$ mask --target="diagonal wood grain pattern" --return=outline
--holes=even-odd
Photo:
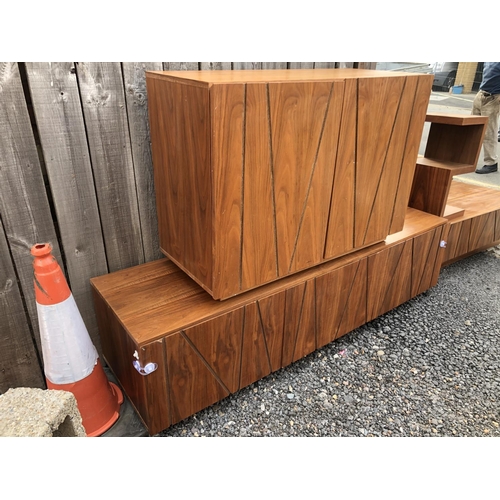
[[[278,278],[276,227],[274,189],[274,178],[272,166],[271,139],[268,118],[269,114],[267,84],[247,84],[246,89],[244,165],[244,207],[242,237],[242,270],[241,289],[248,289]]]
[[[333,185],[329,207],[329,216],[324,249],[324,258],[329,259],[347,253],[354,248],[355,187],[356,171],[356,136],[351,132],[356,128],[357,112],[357,82],[352,80],[346,80],[345,85],[338,144],[338,150],[335,164]]]
[[[409,300],[411,295],[412,242],[408,241],[399,244],[386,251],[380,252],[368,258],[367,320],[370,321],[399,305]]]
[[[317,325],[318,347],[322,347],[366,322],[366,298],[367,260],[363,259],[357,262],[343,267],[336,271],[317,278],[316,283],[316,292],[317,296],[316,303]]]
[[[437,284],[437,275],[435,267],[435,262],[439,260],[437,255],[440,250],[440,241],[444,239],[443,228],[438,228],[415,238],[413,242],[412,276],[411,289],[411,297],[415,296]]]
[[[383,240],[390,234],[402,229],[418,148],[418,142],[425,118],[425,102],[430,92],[430,79],[425,75],[399,75],[368,77],[360,70],[317,70],[323,73],[286,72],[257,70],[235,73],[222,71],[196,75],[155,72],[148,73],[155,179],[161,193],[157,200],[162,251],[217,299],[224,299]],[[210,144],[210,162],[199,156],[196,170],[188,153],[173,155],[170,151],[179,151],[191,143],[193,151],[200,151]],[[191,210],[189,224],[184,215],[208,181],[206,210]],[[206,125],[208,118],[200,113],[207,109],[210,130]],[[178,217],[179,205],[187,208]],[[190,95],[189,106],[183,100],[185,95]],[[197,232],[202,227],[210,229],[204,234]],[[204,274],[198,271],[201,261],[205,270]],[[168,107],[163,103],[168,94]],[[211,236],[212,246],[206,245]]]
[[[300,83],[287,84],[269,84],[270,119],[276,213],[276,222],[279,276],[289,273],[295,243],[297,238],[311,177],[316,163],[319,146],[321,140],[332,87],[330,83]]]

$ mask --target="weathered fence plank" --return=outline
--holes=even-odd
[[[38,155],[23,90],[17,63],[0,63],[0,184],[1,188],[0,205],[0,213],[25,300],[39,352],[41,348],[34,290],[31,248],[34,244],[42,242],[50,243],[53,248],[53,254],[62,265],[59,247],[42,174]]]
[[[30,387],[45,388],[44,377],[38,359],[34,343],[30,331],[20,292],[2,224],[0,220],[0,395],[10,388],[21,387]]]
[[[314,65],[314,69],[330,68],[334,68],[336,67],[336,63],[334,62],[315,62]]]
[[[262,62],[233,62],[233,70],[247,70],[262,69]]]
[[[197,62],[163,62],[163,70],[168,71],[191,70],[198,70],[199,68],[199,63]]]
[[[144,254],[129,131],[128,126],[122,74],[120,63],[93,63],[81,62],[76,65],[95,181],[109,272],[137,265],[144,262]]]
[[[89,278],[108,273],[100,219],[96,196],[74,63],[68,62],[56,62],[54,63],[26,63],[30,91],[46,167],[51,187],[67,268],[69,284],[83,319],[96,348],[101,352]]]
[[[262,69],[287,69],[287,62],[262,62]]]
[[[130,134],[141,225],[141,230],[144,248],[144,256],[146,262],[157,259],[162,257],[159,245],[158,227],[155,198],[155,193],[151,152],[148,112],[148,106],[145,77],[145,70],[157,71],[162,70],[162,63],[130,62],[132,63],[122,63]]]
[[[289,68],[292,69],[313,69],[314,67],[314,63],[312,62],[290,62],[289,64]]]
[[[202,62],[200,63],[201,67],[201,70],[231,70],[232,68],[232,63],[230,62]]]

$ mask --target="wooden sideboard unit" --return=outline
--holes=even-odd
[[[155,434],[281,368],[286,366],[408,300],[436,284],[441,266],[444,249],[440,243],[445,240],[449,224],[444,219],[409,208],[403,230],[388,237],[385,241],[303,271],[223,301],[216,301],[167,258],[91,279],[95,306],[105,359],[151,434]],[[148,374],[139,372],[153,362],[158,367]]]
[[[432,83],[432,76],[368,70],[319,70],[208,71],[146,72],[155,185],[161,250],[167,256],[216,299],[225,299],[378,242],[402,230]]]

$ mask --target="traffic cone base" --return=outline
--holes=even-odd
[[[120,406],[123,402],[123,394],[117,385],[108,381],[99,359],[92,373],[84,379],[75,383],[67,384],[52,384],[47,378],[47,387],[51,389],[68,391],[74,394],[77,401],[78,408],[82,417],[82,424],[85,429],[88,436],[92,437],[101,435],[115,423],[119,417]]]

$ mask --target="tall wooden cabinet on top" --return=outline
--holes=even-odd
[[[225,299],[378,242],[402,230],[432,83],[432,76],[368,70],[271,70],[257,71],[146,72],[161,251],[216,299]]]

